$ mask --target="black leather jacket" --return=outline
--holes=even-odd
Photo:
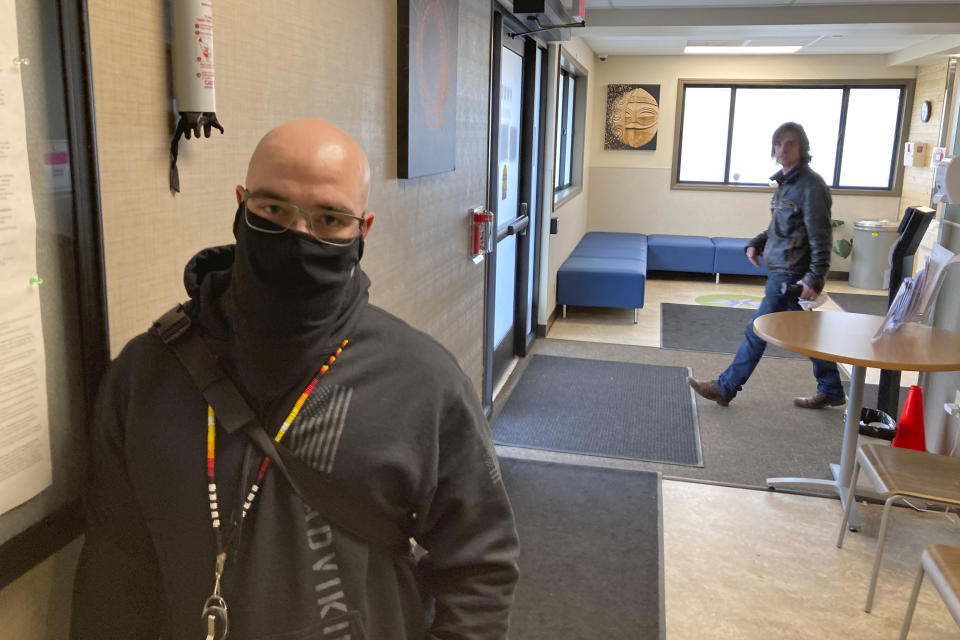
[[[831,208],[832,201],[829,189],[823,179],[806,164],[800,164],[785,175],[781,171],[770,178],[778,182],[778,187],[771,201],[771,221],[769,227],[750,241],[747,246],[756,248],[761,255],[769,271],[792,273],[801,276],[807,285],[818,292],[822,290],[830,264],[832,241]]]

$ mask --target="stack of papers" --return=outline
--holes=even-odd
[[[960,261],[960,257],[938,244],[934,244],[923,268],[913,277],[904,279],[882,323],[873,338],[875,340],[887,333],[895,331],[905,323],[920,321],[925,321],[928,317],[947,268],[952,264]]]

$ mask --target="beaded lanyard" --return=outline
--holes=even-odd
[[[207,454],[206,463],[208,483],[208,495],[213,528],[216,536],[217,550],[214,593],[205,602],[202,618],[206,625],[207,638],[223,640],[227,637],[228,625],[227,609],[225,601],[220,593],[221,581],[227,558],[227,551],[224,545],[221,531],[215,474],[215,458],[216,440],[215,415],[213,407],[208,404]],[[305,402],[317,385],[319,379],[327,372],[349,342],[345,339],[302,392],[276,434],[274,441],[279,443],[294,421]],[[242,506],[241,513],[241,523],[246,517],[257,495],[270,463],[270,458],[265,456],[261,462],[255,479]]]

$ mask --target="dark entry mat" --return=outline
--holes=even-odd
[[[661,471],[665,478],[677,478],[750,488],[765,488],[767,477],[792,476],[830,479],[829,463],[840,460],[844,415],[843,406],[814,411],[793,407],[793,397],[816,393],[816,385],[809,360],[785,358],[762,358],[756,370],[735,400],[727,408],[697,397],[698,421],[704,463],[702,467],[658,462],[608,459],[532,449],[500,451],[513,456],[623,468]],[[728,354],[667,349],[610,343],[587,342],[546,338],[534,342],[532,354],[627,362],[640,364],[691,367],[696,378],[712,379],[730,363]],[[507,400],[511,389],[523,376],[529,357],[521,360],[505,384],[500,397],[494,402],[493,417]]]
[[[829,297],[835,301],[843,310],[852,313],[856,313],[883,316],[887,314],[887,309],[888,295],[877,295],[842,293],[829,293]]]
[[[601,456],[702,466],[698,420],[692,391],[687,384],[688,368],[539,355],[534,354],[493,424],[493,436],[496,444]]]
[[[661,348],[735,354],[744,338],[744,331],[756,310],[748,309],[666,303],[661,305]],[[764,353],[765,357],[797,358],[802,359],[806,357],[769,344]]]
[[[520,578],[510,618],[510,637],[525,640],[577,640],[591,638],[656,640],[664,637],[663,567],[660,478],[659,473],[572,465],[501,457],[501,473],[514,510],[521,544]]]

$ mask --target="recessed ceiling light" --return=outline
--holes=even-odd
[[[794,46],[686,46],[684,49],[684,54],[733,54],[737,55],[750,54],[792,54],[803,47],[799,45]]]

